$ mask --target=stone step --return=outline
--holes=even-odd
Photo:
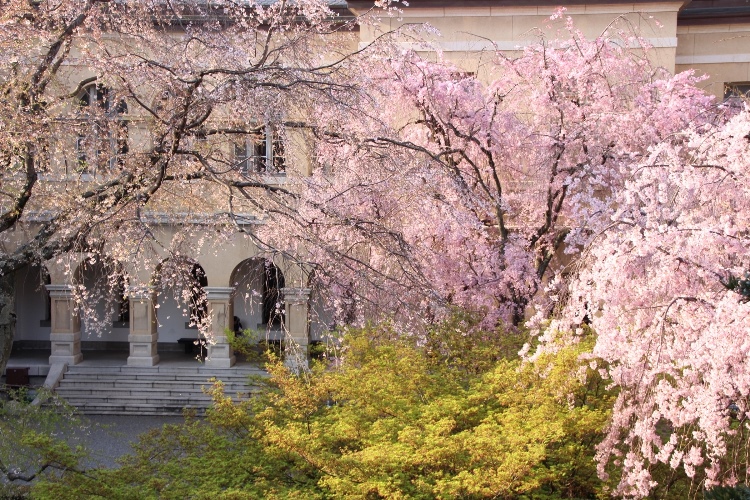
[[[59,389],[71,388],[109,390],[128,389],[147,389],[152,388],[173,389],[190,390],[201,392],[203,388],[209,389],[213,384],[206,382],[176,381],[172,380],[118,380],[98,381],[94,382],[90,381],[82,381],[74,379],[70,379],[66,377],[59,383]],[[225,391],[246,390],[252,386],[242,383],[224,384]]]
[[[210,397],[196,394],[183,394],[185,395],[145,399],[138,395],[120,396],[122,395],[114,395],[107,397],[88,398],[84,397],[65,398],[68,403],[79,408],[83,407],[87,408],[92,405],[106,403],[130,406],[139,406],[143,404],[160,405],[168,407],[181,407],[193,405],[203,407],[209,407],[212,401]]]
[[[110,388],[74,388],[65,387],[57,389],[57,394],[67,399],[75,397],[91,397],[104,398],[114,395],[118,396],[131,395],[136,395],[145,399],[148,399],[178,395],[189,394],[204,395],[204,391],[194,390],[187,390],[183,388],[178,388],[118,389],[114,391]],[[235,397],[239,394],[240,397],[247,397],[257,393],[257,390],[250,387],[226,389],[225,394],[231,397]]]
[[[205,392],[199,389],[183,387],[175,387],[119,388],[114,392],[111,387],[70,387],[66,386],[57,388],[57,394],[62,396],[85,395],[100,397],[105,397],[109,394],[137,394],[141,395],[145,398],[153,398],[161,395],[178,394],[205,394]],[[237,394],[257,394],[258,390],[252,387],[236,387],[223,390],[227,396],[233,396]]]
[[[255,367],[247,367],[227,369],[210,369],[202,366],[194,367],[171,367],[87,366],[75,365],[69,367],[58,387],[57,394],[84,414],[112,414],[169,415],[182,414],[184,408],[190,408],[202,415],[212,403],[212,398],[204,391],[212,386],[210,379],[215,378],[224,382],[224,393],[233,398],[247,399],[259,391],[259,387],[253,384],[250,376],[268,377],[267,373]]]
[[[237,375],[241,376],[252,375],[259,375],[263,376],[268,374],[262,368],[253,366],[234,368],[229,368],[189,367],[160,366],[148,367],[114,366],[78,365],[70,365],[67,372],[71,374],[95,373],[93,374],[108,373],[116,373],[142,375],[157,373],[186,375],[191,374],[203,375],[207,378]]]
[[[153,381],[157,380],[164,381],[186,381],[210,383],[211,378],[200,374],[189,374],[185,375],[175,374],[136,374],[138,375],[102,373],[98,374],[90,373],[66,373],[66,378],[70,378],[79,381],[109,381],[118,380]],[[247,383],[249,376],[235,375],[219,378],[215,378],[225,383]]]
[[[142,391],[136,391],[125,390],[116,392],[117,396],[136,396],[141,397],[145,400],[164,398],[176,396],[182,396],[186,394],[197,394],[197,393],[174,390],[153,390],[146,393]],[[109,395],[100,393],[103,391],[94,390],[74,389],[66,389],[64,390],[58,390],[58,395],[69,401],[74,399],[99,400],[103,400],[113,394],[110,390]]]
[[[167,406],[160,404],[155,404],[143,403],[136,405],[131,404],[109,403],[87,403],[86,408],[78,408],[82,413],[90,415],[131,415],[135,414],[140,415],[182,415],[186,409],[194,411],[199,415],[204,415],[206,411],[206,407],[202,405],[198,406],[189,406],[185,407],[179,406]]]

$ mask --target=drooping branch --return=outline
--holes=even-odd
[[[20,189],[13,202],[10,209],[0,215],[0,233],[5,231],[14,226],[21,216],[32,195],[32,190],[38,179],[34,157],[31,152],[33,147],[30,143],[26,143],[25,148],[26,150],[24,155],[25,175],[24,183]]]

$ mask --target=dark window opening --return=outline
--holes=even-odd
[[[42,290],[44,294],[44,318],[40,320],[40,327],[51,327],[51,299],[49,291],[46,286],[51,284],[51,278],[45,267],[41,271]]]
[[[724,90],[724,98],[728,99],[733,97],[746,98],[750,97],[750,82],[740,82],[738,83],[725,83]]]
[[[129,323],[130,307],[130,299],[125,292],[125,281],[123,277],[120,277],[115,291],[115,302],[114,306],[115,312],[115,317],[114,321],[121,327],[123,327]]]
[[[741,107],[745,101],[750,100],[750,82],[736,82],[734,83],[725,83],[724,88],[724,102],[733,107]]]

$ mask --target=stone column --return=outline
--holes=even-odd
[[[46,286],[50,296],[51,306],[51,328],[50,332],[51,348],[51,354],[49,360],[50,365],[65,363],[72,365],[82,362],[83,357],[81,351],[81,331],[80,318],[77,306],[73,296],[73,288],[69,285],[62,285],[52,284]]]
[[[159,363],[159,356],[157,350],[158,335],[155,302],[156,302],[155,291],[151,286],[144,288],[132,288],[128,290],[130,313],[130,329],[128,337],[130,352],[127,362],[127,366],[153,366]]]
[[[204,287],[207,303],[207,311],[210,321],[210,333],[213,338],[213,343],[209,343],[207,357],[205,363],[207,367],[222,368],[228,368],[234,365],[236,359],[227,339],[226,330],[233,328],[233,304],[232,295],[235,288],[229,287]]]
[[[311,290],[307,288],[281,288],[285,307],[285,363],[291,368],[296,370],[308,368],[309,323],[308,312],[310,294]]]

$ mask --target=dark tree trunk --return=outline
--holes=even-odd
[[[0,374],[4,374],[7,363],[10,357],[15,331],[16,316],[15,313],[15,300],[14,275],[12,274],[0,277]]]

